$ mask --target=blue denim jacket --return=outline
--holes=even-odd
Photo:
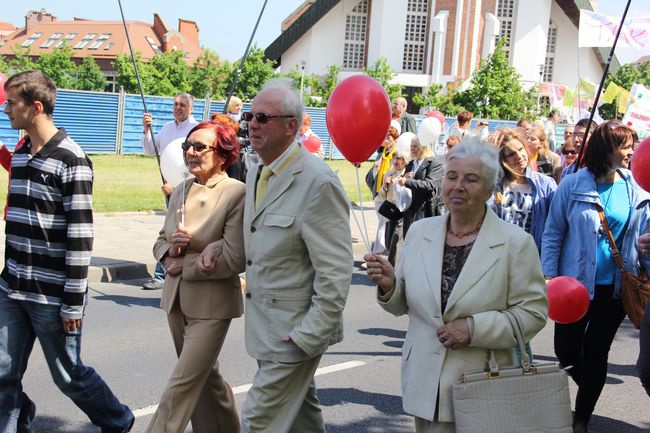
[[[539,253],[541,252],[542,238],[550,205],[557,187],[556,183],[551,177],[534,171],[529,167],[527,167],[525,176],[532,189],[533,199],[531,222],[531,231],[530,233],[533,237]],[[496,203],[491,199],[488,203],[499,217],[501,214],[501,204]],[[497,183],[496,187],[496,191],[502,193],[504,186],[503,184],[504,180],[502,176]]]
[[[542,244],[542,265],[545,276],[571,276],[582,282],[588,290],[592,300],[594,295],[596,272],[596,256],[598,237],[606,235],[600,229],[601,222],[597,209],[603,207],[597,190],[595,175],[586,167],[574,174],[570,174],[561,181],[552,202],[544,233]],[[621,254],[626,270],[638,275],[639,270],[637,264],[638,260],[647,273],[650,268],[650,257],[639,256],[637,242],[639,235],[647,231],[650,217],[650,195],[639,187],[634,180],[629,170],[620,169],[619,173],[626,182],[631,204],[630,214],[621,249]],[[614,287],[614,297],[620,299],[621,275],[617,269]]]

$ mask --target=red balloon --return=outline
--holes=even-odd
[[[547,295],[549,302],[549,317],[556,322],[562,324],[566,324],[573,323],[581,319],[588,312],[590,301],[588,291],[581,282],[572,277],[565,276],[562,276],[551,279],[547,284]]]
[[[426,117],[433,117],[437,118],[440,122],[441,126],[443,126],[444,128],[445,122],[445,118],[443,114],[439,111],[438,110],[434,110],[430,112],[429,112]]]
[[[383,142],[386,137],[391,119],[391,110],[389,97],[381,85],[369,76],[357,75],[347,78],[338,84],[330,96],[326,110],[326,124],[332,140],[347,160],[353,163],[361,163],[367,161]]]
[[[634,151],[632,159],[632,170],[633,176],[637,183],[646,191],[650,191],[650,137],[647,137],[639,143]]]
[[[8,79],[6,75],[0,72],[0,105],[3,105],[6,100],[6,95],[5,91],[4,86],[7,80]]]
[[[316,152],[320,149],[321,145],[321,139],[316,135],[310,135],[303,143],[304,148],[311,153],[315,153]]]

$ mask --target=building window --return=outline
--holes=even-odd
[[[145,38],[151,47],[154,51],[156,55],[160,54],[162,53],[155,41],[154,39],[148,36],[145,37]]]
[[[98,34],[93,33],[89,33],[91,34],[88,34],[80,41],[74,46],[74,49],[82,49],[88,45],[97,35]]]
[[[79,34],[75,33],[68,33],[63,39],[56,44],[55,48],[57,48],[68,45],[70,41],[74,39]]]
[[[111,34],[107,33],[103,34],[101,34],[99,38],[92,44],[87,48],[90,50],[96,50],[100,48],[111,36]]]
[[[365,55],[368,13],[368,0],[361,0],[346,17],[345,37],[343,55],[343,68],[358,69],[364,67]]]
[[[26,40],[22,43],[22,47],[24,48],[29,47],[44,34],[39,32],[33,34]]]
[[[408,0],[407,8],[406,25],[404,39],[403,63],[402,67],[404,71],[415,72],[423,72],[425,63],[425,51],[428,21],[429,17],[429,0]]]
[[[507,41],[504,45],[504,50],[507,58],[509,61],[513,43],[513,28],[516,15],[515,12],[517,1],[515,0],[498,0],[497,7],[497,17],[500,23],[500,32],[497,38],[497,40],[503,37],[507,38]]]
[[[55,33],[49,37],[40,47],[41,48],[48,48],[50,47],[63,36],[63,33]]]
[[[557,40],[557,36],[558,28],[554,23],[550,21],[547,36],[547,41],[545,61],[544,65],[543,74],[543,78],[542,76],[544,82],[553,82],[554,61],[556,50]]]

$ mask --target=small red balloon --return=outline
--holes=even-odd
[[[358,75],[347,78],[338,84],[330,96],[326,110],[326,124],[333,142],[347,160],[353,163],[361,163],[367,161],[385,139],[388,131],[391,119],[391,110],[389,97],[383,87],[375,80],[369,76]]]
[[[438,110],[434,110],[430,112],[429,112],[426,117],[433,117],[437,118],[440,122],[441,126],[443,126],[444,128],[445,122],[445,118],[443,114],[439,111]]]
[[[6,95],[5,91],[4,86],[7,80],[8,79],[6,75],[0,72],[0,105],[4,104],[6,100]]]
[[[650,136],[644,139],[637,145],[632,158],[632,170],[633,176],[637,183],[646,191],[650,191]]]
[[[549,302],[549,318],[560,324],[566,324],[573,323],[581,319],[587,313],[590,304],[589,293],[582,283],[573,277],[563,276],[551,279],[547,284],[547,295]]]
[[[304,148],[311,153],[315,153],[316,152],[320,149],[321,145],[321,139],[316,135],[310,135],[303,143]]]

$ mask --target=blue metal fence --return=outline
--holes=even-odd
[[[66,128],[70,136],[88,153],[108,153],[143,154],[140,142],[142,135],[142,117],[144,112],[140,95],[58,90],[54,119],[57,126]],[[325,108],[306,108],[312,119],[311,129],[321,138],[325,156],[334,159],[343,159],[343,155],[332,141],[326,127]],[[146,101],[148,109],[154,117],[154,131],[158,131],[166,122],[173,120],[173,97],[146,96]],[[225,102],[195,99],[193,114],[198,121],[209,119],[209,114],[222,111]],[[12,129],[8,119],[5,115],[0,114],[0,139],[9,149],[13,149],[19,138],[19,132]],[[515,121],[489,120],[489,131],[508,126],[515,126]],[[441,145],[456,119],[447,116],[440,138]],[[556,143],[562,143],[565,125],[556,125]],[[425,116],[415,116],[417,126]],[[248,110],[250,105],[245,103],[243,110]],[[472,129],[477,121],[473,120]],[[209,109],[205,110],[208,103]]]

